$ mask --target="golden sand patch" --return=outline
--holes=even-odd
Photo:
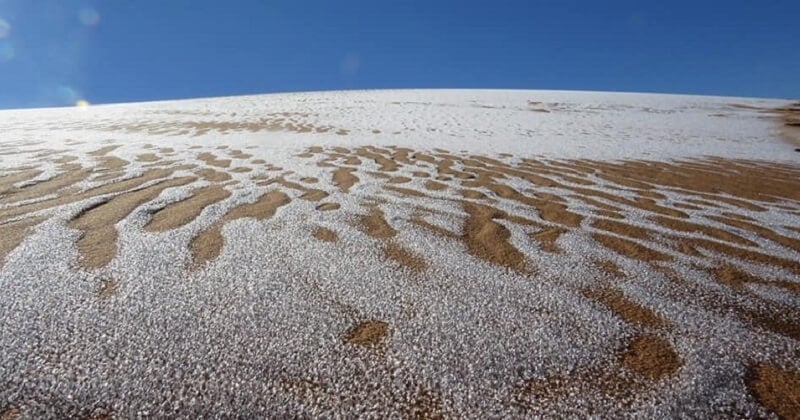
[[[729,218],[738,219],[746,221],[756,221],[752,217],[744,215],[738,213],[728,212],[723,212],[722,215]]]
[[[719,201],[721,193],[742,199],[771,202],[781,199],[799,200],[800,192],[796,187],[798,169],[769,163],[717,158],[710,158],[705,161],[667,163],[661,162],[647,162],[649,168],[645,171],[643,167],[631,168],[631,164],[621,164],[611,165],[617,168],[633,169],[625,173],[632,178],[659,185],[697,192],[708,193]],[[746,178],[749,182],[738,182]]]
[[[204,152],[197,155],[197,159],[202,161],[209,165],[224,168],[230,167],[231,161],[230,159],[220,159],[212,153],[208,152]]]
[[[192,196],[186,199],[170,204],[154,213],[147,225],[146,224],[144,229],[152,232],[165,231],[182,227],[198,217],[201,212],[208,206],[226,199],[232,194],[221,186],[213,185],[212,186],[201,188],[193,192]]]
[[[18,246],[20,245],[31,229],[43,221],[45,219],[41,217],[35,217],[19,221],[2,224],[0,224],[0,267],[2,267],[5,257]]]
[[[445,190],[448,188],[446,184],[441,183],[431,180],[429,180],[424,183],[426,189],[434,191],[440,191]]]
[[[757,364],[751,368],[746,382],[748,387],[760,404],[782,418],[787,419],[800,419],[800,370],[786,370],[779,367],[767,364]]]
[[[162,179],[172,174],[172,170],[156,169],[152,169],[137,177],[121,181],[106,184],[81,192],[71,188],[66,188],[62,189],[57,197],[43,200],[33,203],[16,206],[0,210],[0,220],[16,217],[38,211],[50,209],[63,205],[78,202],[90,198],[108,194],[114,194],[134,189],[139,187],[147,182]],[[78,174],[64,174],[64,177],[76,182],[83,177],[87,176],[88,171],[78,166],[75,170]],[[48,194],[52,194],[51,190],[54,186],[52,185],[39,191]],[[61,180],[56,184],[62,184]]]
[[[361,147],[356,149],[356,155],[364,158],[373,160],[377,164],[379,165],[379,170],[389,172],[397,171],[399,167],[397,163],[383,155],[390,155],[388,151],[375,147]]]
[[[1,176],[0,177],[0,197],[6,193],[14,189],[13,185],[17,183],[30,181],[43,173],[38,169],[24,169],[22,170]]]
[[[420,272],[425,270],[428,266],[426,261],[420,257],[407,250],[390,239],[394,238],[397,234],[396,230],[388,224],[382,211],[375,205],[370,205],[370,212],[366,215],[362,215],[360,219],[360,227],[362,231],[371,237],[383,240],[385,243],[383,250],[385,256],[413,272]]]
[[[384,185],[383,187],[384,189],[398,194],[405,197],[416,197],[421,198],[428,197],[428,195],[412,189],[394,186],[395,185]]]
[[[195,178],[185,177],[162,181],[149,187],[139,190],[119,195],[107,201],[86,209],[68,223],[69,227],[81,231],[81,236],[77,243],[81,266],[88,268],[98,268],[107,265],[117,253],[117,233],[115,225],[127,216],[137,207],[156,198],[165,189],[185,185],[195,180]]]
[[[273,216],[279,207],[288,204],[291,200],[284,192],[273,190],[262,195],[256,202],[238,205],[229,211],[222,220],[215,223],[195,236],[190,243],[190,248],[193,258],[193,268],[197,267],[215,259],[220,255],[224,242],[221,230],[224,223],[243,218],[253,218],[257,220],[263,220]]]
[[[220,255],[224,242],[221,230],[221,224],[217,223],[202,231],[190,241],[189,247],[192,255],[192,268],[198,268],[202,265],[215,259]]]
[[[388,181],[393,178],[392,176],[386,173],[373,171],[367,171],[366,173],[371,176],[375,178],[377,178]]]
[[[233,158],[240,159],[249,159],[253,157],[253,155],[244,152],[241,150],[236,149],[228,151],[228,155]]]
[[[338,241],[338,234],[334,231],[326,228],[320,227],[316,227],[312,235],[317,239],[324,242],[334,242]]]
[[[398,263],[403,267],[413,272],[418,273],[425,271],[429,264],[421,257],[411,252],[392,241],[391,241],[384,246],[383,250],[386,257]]]
[[[316,209],[320,211],[330,211],[339,209],[341,206],[337,203],[329,202],[327,203],[323,203],[317,206]]]
[[[284,187],[304,192],[299,198],[309,201],[319,201],[328,197],[328,193],[319,189],[308,188],[295,182],[289,181],[282,177],[262,183],[259,185],[268,185],[276,183]]]
[[[582,291],[585,296],[604,305],[616,315],[627,322],[639,325],[644,327],[657,328],[663,327],[665,323],[662,319],[650,310],[635,302],[626,297],[622,292],[616,289],[606,288],[601,289],[589,289]]]
[[[732,266],[726,264],[713,270],[714,276],[717,282],[728,286],[738,290],[743,290],[748,283],[761,283],[760,279],[757,278],[746,272],[739,270]]]
[[[232,178],[228,173],[217,171],[213,169],[209,168],[205,168],[196,171],[197,174],[206,180],[210,182],[223,182],[228,181]]]
[[[268,192],[260,197],[255,203],[242,204],[234,208],[227,213],[225,217],[226,221],[230,221],[241,218],[253,217],[257,220],[262,220],[274,215],[278,208],[289,203],[291,200],[285,193],[274,190]]]
[[[764,309],[758,310],[746,308],[739,308],[739,312],[743,319],[747,320],[758,327],[771,332],[777,334],[800,341],[800,311],[793,309],[777,308],[774,310]]]
[[[726,217],[714,216],[708,216],[709,219],[717,221],[721,223],[754,233],[788,248],[800,252],[800,240],[788,237],[777,233],[772,229],[750,222],[738,219]]]
[[[15,188],[9,191],[0,198],[0,204],[7,204],[36,198],[57,193],[64,189],[88,178],[92,171],[75,164],[64,164],[59,169],[61,173],[48,180],[39,182],[32,185],[20,188]]]
[[[115,156],[103,156],[96,159],[99,164],[97,170],[100,172],[119,171],[126,167],[130,163],[125,160]]]
[[[606,202],[593,198],[583,195],[573,194],[569,197],[581,201],[597,209],[598,209],[615,213],[619,212],[622,210],[620,207],[606,203]]]
[[[698,249],[703,249],[728,256],[734,259],[776,266],[781,267],[796,273],[800,273],[800,261],[792,260],[738,247],[719,242],[697,238],[684,238],[674,237],[672,239],[696,253]],[[678,248],[681,252],[688,253],[682,248]]]
[[[336,170],[333,175],[333,184],[339,187],[341,191],[347,193],[352,186],[359,181],[359,178],[353,175],[354,169],[350,168],[341,167]]]
[[[674,257],[652,249],[633,241],[609,235],[595,233],[591,236],[597,242],[611,250],[619,254],[629,258],[639,260],[644,262],[665,261],[672,261]]]
[[[136,160],[140,162],[146,162],[150,163],[159,161],[160,157],[154,153],[145,153],[137,156]]]
[[[319,201],[324,199],[328,197],[328,193],[322,190],[316,189],[307,189],[305,193],[300,196],[300,198],[305,200],[312,201]]]
[[[470,189],[463,189],[459,191],[459,193],[462,197],[469,199],[488,199],[488,197],[483,193],[479,191]]]
[[[549,227],[534,233],[530,233],[530,237],[536,241],[545,252],[554,253],[563,253],[563,250],[558,246],[557,241],[560,236],[567,232],[567,229],[559,227]]]
[[[287,180],[282,176],[275,179],[268,181],[262,185],[269,185],[273,183],[276,183],[287,188],[293,189],[304,192],[308,190],[305,186],[291,181]]]
[[[747,284],[755,284],[770,285],[780,287],[800,295],[800,282],[780,281],[767,281],[737,268],[729,264],[725,264],[712,270],[712,274],[716,281],[733,288],[738,291],[744,291]]]
[[[344,159],[344,164],[346,165],[357,166],[362,164],[362,160],[357,157],[353,156],[342,156],[341,159]]]
[[[463,202],[464,211],[469,215],[465,222],[463,239],[466,243],[470,253],[477,257],[492,263],[510,268],[519,271],[525,271],[525,259],[523,254],[508,241],[511,235],[507,228],[494,221],[494,219],[503,218],[506,214],[492,207],[467,202]]]
[[[344,339],[346,343],[367,348],[375,348],[383,345],[389,334],[389,324],[383,321],[375,320],[370,320],[358,324],[345,334]]]
[[[627,223],[604,219],[598,219],[592,223],[592,227],[614,233],[618,235],[643,240],[648,240],[654,232],[648,229],[632,225]]]
[[[384,239],[388,239],[396,236],[397,232],[393,227],[388,224],[384,217],[384,213],[376,206],[372,206],[369,213],[366,215],[361,216],[360,222],[362,231],[373,238]]]
[[[700,233],[713,238],[739,245],[750,246],[757,246],[755,243],[725,230],[709,226],[661,216],[653,216],[653,220],[663,226],[673,230],[692,233]]]
[[[540,218],[546,221],[574,228],[579,226],[584,217],[573,212],[569,211],[567,205],[561,203],[559,198],[549,197],[544,199],[527,196],[510,187],[501,184],[485,183],[479,180],[477,184],[489,189],[501,198],[511,199],[534,208],[538,211]],[[523,175],[527,178],[529,176]]]
[[[669,342],[655,335],[642,335],[634,338],[629,347],[624,354],[622,360],[623,364],[630,369],[638,374],[648,378],[654,381],[662,379],[675,373],[683,364],[681,358],[677,355]]]
[[[407,183],[411,181],[411,178],[400,176],[396,176],[398,177],[392,177],[387,181],[391,184],[400,184]]]

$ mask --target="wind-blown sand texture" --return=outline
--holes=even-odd
[[[797,417],[800,404],[800,154],[782,139],[797,106],[774,100],[541,91],[376,91],[291,94],[59,109],[0,112],[0,415],[4,419],[53,417],[272,417],[347,416],[417,418],[571,416],[712,417]]]

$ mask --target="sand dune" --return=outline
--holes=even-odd
[[[0,378],[0,414],[3,418],[101,416],[400,416],[404,417],[569,416],[794,416],[800,409],[800,167],[791,146],[779,139],[792,123],[796,109],[779,101],[551,92],[411,91],[278,95],[100,107],[87,109],[1,112],[0,173]]]

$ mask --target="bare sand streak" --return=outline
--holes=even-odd
[[[243,218],[254,218],[257,220],[262,220],[275,214],[278,208],[289,203],[292,200],[283,192],[273,190],[264,194],[254,203],[240,205],[230,210],[221,221],[204,230],[191,241],[190,246],[193,257],[193,265],[197,267],[214,259],[220,254],[224,242],[221,230],[224,223]]]
[[[167,206],[153,214],[151,219],[145,227],[146,230],[153,231],[164,231],[174,229],[185,225],[195,219],[207,206],[221,201],[227,198],[231,195],[225,188],[217,185],[213,185],[193,192],[192,196],[186,199]]]
[[[117,231],[114,225],[125,217],[138,206],[154,199],[166,188],[175,187],[185,185],[195,180],[195,178],[185,177],[163,181],[144,189],[120,195],[96,206],[85,210],[69,223],[69,227],[80,230],[82,233],[77,245],[81,256],[81,264],[88,268],[97,268],[107,265],[116,254]]]

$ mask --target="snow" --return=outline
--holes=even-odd
[[[633,274],[620,288],[674,326],[658,333],[670,340],[685,364],[676,376],[645,389],[630,407],[615,401],[544,404],[529,413],[510,403],[523,384],[536,378],[611,366],[630,337],[642,332],[579,293],[599,277],[591,259],[616,258],[576,230],[558,240],[565,254],[543,254],[520,225],[500,221],[537,271],[532,277],[471,256],[463,243],[409,223],[417,206],[444,213],[425,215],[426,220],[457,233],[465,213],[455,201],[402,197],[382,190],[382,181],[364,174],[379,167],[365,159],[357,175],[362,179],[346,194],[330,183],[332,169],[298,156],[310,147],[393,146],[486,155],[515,162],[522,158],[667,161],[708,156],[798,164],[791,145],[778,138],[778,125],[765,110],[786,104],[782,100],[646,94],[547,91],[389,90],[280,94],[95,106],[87,108],[0,111],[0,152],[14,149],[14,154],[0,153],[0,172],[32,164],[43,150],[62,150],[83,165],[96,165],[92,152],[107,145],[121,145],[108,154],[130,161],[124,176],[139,175],[148,163],[135,161],[143,153],[159,153],[175,165],[206,165],[196,156],[204,151],[232,161],[230,168],[253,166],[254,172],[230,173],[231,198],[211,205],[187,225],[165,232],[144,231],[151,211],[187,196],[187,191],[208,184],[205,180],[163,191],[157,199],[138,208],[117,224],[119,251],[108,267],[82,269],[76,242],[80,234],[66,223],[95,199],[37,212],[49,218],[33,230],[0,267],[0,409],[17,408],[23,417],[67,417],[108,411],[122,417],[168,417],[395,416],[429,395],[436,395],[445,416],[463,417],[586,414],[599,407],[612,415],[712,415],[723,406],[752,415],[765,415],[741,382],[747,360],[767,360],[795,367],[798,342],[675,298],[667,276],[636,260],[617,258],[620,268]],[[277,188],[293,199],[267,220],[237,219],[223,225],[225,244],[219,257],[199,270],[188,270],[190,240],[233,208]],[[356,226],[366,201],[378,195],[388,223],[400,232],[393,241],[431,262],[423,276],[410,274],[382,256],[384,241],[367,236]],[[259,183],[253,176],[280,174],[294,182],[313,176],[321,181],[306,187],[324,189],[341,210],[316,212],[317,203],[300,199],[301,192]],[[372,319],[387,320],[392,333],[381,350],[356,348],[341,338],[357,322]],[[797,221],[796,213],[772,206],[765,212],[742,213],[791,237],[800,235],[779,229]],[[755,285],[761,299],[798,309],[797,297],[774,287]],[[800,253],[741,231],[772,254],[798,262]],[[537,212],[495,196],[496,207],[538,221]],[[673,267],[694,282],[714,283],[695,267],[680,260]],[[319,225],[337,231],[340,240],[330,243],[314,240],[311,231]],[[794,271],[753,266],[766,277],[800,281]],[[120,288],[109,300],[97,299],[99,286],[112,278]],[[424,178],[398,186],[445,198],[453,193],[424,191]],[[648,227],[645,214],[628,208],[628,221]],[[55,176],[57,165],[45,163],[36,183]],[[256,158],[284,169],[273,172],[251,162]],[[390,175],[411,177],[415,168],[405,167]],[[246,159],[226,155],[235,148],[253,156]],[[312,126],[310,133],[286,128],[287,124]],[[528,185],[513,178],[506,183],[523,191]],[[192,175],[192,169],[179,169],[172,177]],[[570,210],[584,204],[570,198]],[[559,188],[539,188],[562,196]],[[0,203],[0,211],[16,206]]]

